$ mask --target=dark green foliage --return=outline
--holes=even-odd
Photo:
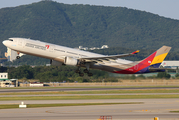
[[[0,9],[0,42],[11,37],[20,37],[36,39],[52,43],[73,47],[77,47],[81,45],[89,47],[100,47],[105,44],[109,45],[111,47],[123,47],[127,48],[148,49],[157,49],[163,45],[167,45],[173,47],[173,51],[179,51],[178,45],[179,43],[179,21],[166,18],[156,15],[142,11],[129,9],[121,7],[105,7],[101,6],[79,5],[68,5],[55,2],[51,1],[41,1],[41,2],[10,8],[6,8]],[[1,57],[6,50],[5,46],[0,44]]]
[[[7,67],[0,66],[0,72],[2,73],[7,71]]]
[[[14,78],[19,79],[39,79],[41,83],[42,82],[64,82],[62,81],[71,82],[76,82],[74,81],[81,82],[92,82],[91,79],[95,79],[107,77],[108,76],[108,72],[101,71],[97,70],[89,70],[95,75],[92,77],[91,78],[86,75],[83,77],[79,77],[79,75],[75,73],[76,67],[63,66],[59,67],[53,66],[46,67],[48,66],[39,66],[32,68],[33,67],[26,65],[22,65],[24,66],[16,67],[18,68],[12,67],[6,68],[6,69],[3,67],[0,68],[1,71],[7,72],[9,73],[9,77],[10,79]]]
[[[137,78],[144,79],[145,79],[145,76],[141,74],[142,75],[137,76]]]
[[[4,67],[0,67],[0,71],[9,73],[9,79],[39,79],[41,83],[42,82],[80,82],[78,83],[87,82],[116,82],[120,81],[117,79],[133,79],[131,80],[140,79],[145,79],[145,76],[141,75],[140,75],[136,77],[135,75],[131,75],[120,77],[110,77],[108,72],[97,70],[90,70],[90,72],[94,74],[93,75],[92,77],[88,77],[85,73],[85,76],[83,77],[79,77],[79,75],[75,73],[76,67],[68,66],[63,66],[59,67],[53,66],[38,66],[31,68],[33,67],[26,65],[21,66],[16,68],[14,67],[7,67],[9,68]],[[170,74],[169,74],[165,72],[162,72],[157,74],[157,78],[164,78],[168,79],[171,77]],[[155,78],[156,78],[156,76],[152,76],[154,77],[147,77],[152,79]],[[176,74],[176,77],[178,77],[178,74]],[[84,70],[83,68],[82,70]]]
[[[136,77],[137,76],[133,75],[129,78],[132,79],[136,79]]]
[[[75,80],[76,82],[81,83],[83,82],[83,78],[81,77],[77,77]]]
[[[12,68],[14,67],[9,68],[7,71],[9,74],[9,78],[14,78],[19,79],[23,78],[32,79],[34,78],[34,75],[32,67],[24,65],[25,66],[21,66],[17,68]]]
[[[164,78],[168,79],[172,76],[166,72],[159,72],[157,75],[158,78]]]
[[[179,78],[179,73],[178,73],[174,76],[177,78]]]

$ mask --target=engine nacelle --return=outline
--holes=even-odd
[[[64,64],[74,66],[78,65],[78,60],[72,57],[65,57]]]
[[[50,60],[50,64],[54,66],[62,66],[64,64],[62,63],[54,60]]]

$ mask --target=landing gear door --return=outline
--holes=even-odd
[[[11,61],[16,60],[16,56],[18,55],[17,52],[9,48],[7,48],[7,50],[6,57],[9,59],[7,60],[13,62]]]

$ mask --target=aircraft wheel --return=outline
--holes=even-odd
[[[20,59],[20,56],[16,56],[16,59]]]
[[[84,73],[88,73],[90,72],[86,69],[84,69]]]

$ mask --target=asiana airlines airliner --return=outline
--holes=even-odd
[[[155,72],[162,72],[166,70],[163,68],[159,68],[160,65],[167,55],[171,48],[172,47],[164,46],[162,47],[156,51],[148,57],[143,60],[139,61],[131,61],[122,59],[120,58],[125,57],[133,55],[138,53],[139,51],[138,50],[129,54],[113,55],[108,56],[90,52],[86,51],[79,50],[71,48],[53,44],[48,43],[37,40],[33,40],[24,38],[10,38],[7,40],[3,40],[3,44],[10,49],[15,51],[18,53],[22,53],[26,54],[45,58],[50,59],[50,60],[51,65],[59,66],[66,65],[77,66],[77,70],[76,71],[79,75],[80,76],[84,76],[84,72],[88,74],[88,76],[92,76],[92,72],[91,74],[89,70],[89,68],[102,70],[114,73],[123,74],[139,74]],[[79,69],[82,67],[86,68],[83,72]],[[21,57],[17,55],[17,60]]]

